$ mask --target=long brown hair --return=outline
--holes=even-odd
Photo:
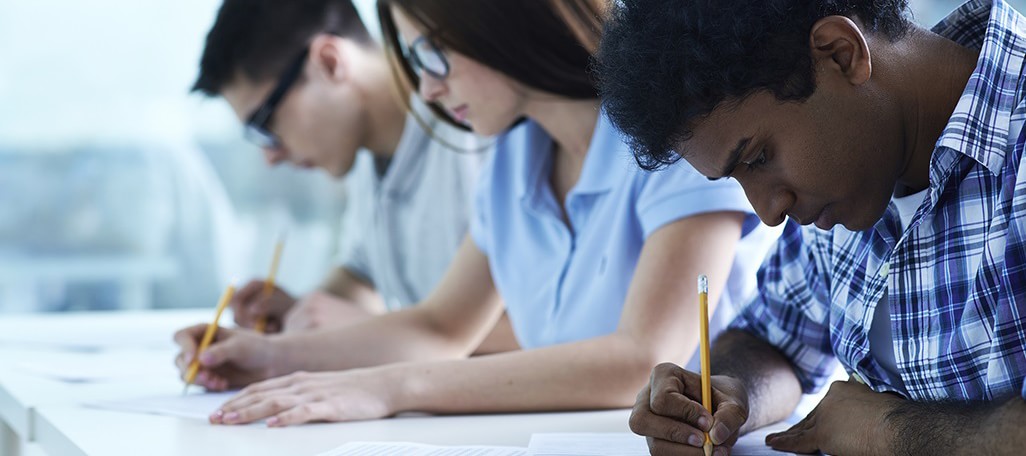
[[[404,93],[415,92],[421,81],[401,52],[402,46],[390,7],[394,5],[427,28],[433,40],[441,47],[451,49],[493,69],[533,89],[572,99],[598,98],[597,84],[590,71],[591,58],[599,39],[608,0],[378,0],[377,5],[384,43],[396,82]],[[438,104],[430,103],[431,109],[437,116],[458,127],[466,128],[453,120]]]

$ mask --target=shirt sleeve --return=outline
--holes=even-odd
[[[703,176],[684,161],[658,171],[648,172],[639,170],[638,173],[649,173],[638,197],[637,206],[637,213],[646,239],[659,228],[674,221],[691,216],[709,212],[734,211],[746,213],[754,220],[755,214],[743,191],[736,181],[727,179],[712,181]]]
[[[749,303],[743,307],[729,328],[743,330],[771,344],[791,361],[805,393],[814,393],[826,383],[833,373],[836,366],[830,339],[829,312],[829,284],[820,271],[825,270],[816,242],[829,242],[828,236],[818,235],[812,227],[803,227],[788,219],[783,234],[757,274],[758,284],[757,293]]]

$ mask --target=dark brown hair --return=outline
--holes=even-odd
[[[318,33],[327,33],[348,38],[365,45],[372,46],[373,41],[350,0],[225,0],[220,8],[215,21],[208,34],[200,63],[199,75],[191,90],[215,97],[240,74],[253,81],[260,82],[276,78]]]
[[[428,30],[434,42],[442,48],[453,50],[495,70],[533,89],[572,99],[598,98],[597,84],[590,72],[591,57],[601,33],[601,24],[606,8],[606,0],[378,0],[377,7],[385,46],[396,80],[402,91],[416,91],[420,81],[410,64],[402,55],[400,39],[392,14],[391,6],[398,7]],[[450,124],[466,128],[453,120],[438,104],[430,103],[432,111]]]

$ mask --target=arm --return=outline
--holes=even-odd
[[[316,413],[313,403],[298,412],[299,404],[281,408],[274,396],[292,391],[310,391],[311,398],[324,396],[326,392],[315,387],[326,382],[332,384],[329,402],[348,397],[380,396],[384,405],[376,409],[375,416],[413,410],[439,413],[585,409],[629,406],[652,365],[663,360],[681,361],[695,351],[698,341],[696,281],[680,279],[704,272],[711,276],[710,302],[717,302],[732,265],[734,248],[740,236],[743,215],[734,213],[712,213],[681,219],[656,230],[645,243],[617,331],[608,336],[544,348],[455,361],[404,363],[380,367],[367,371],[336,374],[331,381],[318,376],[301,375],[278,379],[248,388],[243,395],[225,405],[224,411],[238,414],[239,423],[279,414],[287,425],[317,419],[338,420],[377,417],[363,415],[341,406],[329,407],[331,414]],[[363,390],[374,383],[372,395]],[[315,399],[298,399],[301,404]]]
[[[1026,446],[1026,402],[1019,396],[1003,402],[983,403],[979,402],[963,403],[949,403],[901,401],[886,416],[889,425],[895,429],[891,443],[892,454],[903,455],[928,454],[960,454],[1019,455]]]
[[[435,291],[423,302],[414,307],[378,316],[352,326],[276,336],[270,360],[271,370],[279,375],[302,370],[322,371],[357,368],[402,361],[455,358],[467,356],[485,336],[501,313],[501,304],[492,282],[486,257],[480,253],[469,237],[464,240],[446,274]],[[359,347],[359,350],[340,350],[336,347]]]
[[[354,304],[372,314],[379,314],[384,313],[385,307],[381,298],[372,285],[343,266],[338,266],[326,277],[320,289],[327,293]]]

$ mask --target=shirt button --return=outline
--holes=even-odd
[[[888,276],[889,272],[889,263],[885,263],[880,269],[878,273],[879,276],[882,277],[886,278]]]

